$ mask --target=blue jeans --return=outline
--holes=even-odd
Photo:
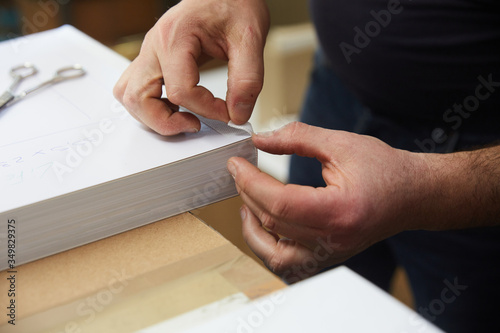
[[[500,305],[500,228],[492,227],[452,231],[433,232],[427,231],[406,231],[376,244],[362,253],[348,260],[344,264],[382,288],[388,290],[395,268],[400,265],[405,268],[409,278],[415,301],[415,310],[427,319],[448,332],[500,332],[500,321],[497,316]],[[404,119],[394,119],[376,114],[362,105],[354,95],[346,88],[329,67],[319,51],[315,60],[315,66],[301,116],[301,121],[312,125],[349,131],[374,136],[397,148],[415,151],[445,153],[473,146],[488,144],[500,139],[500,131],[488,133],[461,128],[456,131],[447,130],[439,121],[424,120],[410,115]],[[314,186],[325,186],[321,173],[321,165],[317,160],[293,155],[290,168],[290,183]]]

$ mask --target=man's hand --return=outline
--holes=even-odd
[[[394,149],[377,139],[345,132],[327,130],[298,123],[293,123],[277,131],[263,135],[255,135],[253,140],[257,148],[275,154],[293,154],[317,158],[323,165],[323,177],[328,185],[324,188],[316,188],[294,185],[284,185],[240,158],[231,158],[228,163],[228,168],[235,178],[239,193],[245,203],[242,209],[244,237],[252,249],[266,264],[273,271],[290,281],[313,274],[321,269],[343,261],[373,244],[406,228],[405,221],[399,219],[400,211],[412,208],[403,206],[409,194],[405,189],[412,184],[411,161],[407,152]]]
[[[179,105],[205,117],[242,124],[248,120],[263,83],[263,50],[269,25],[269,17],[264,0],[184,0],[165,13],[146,36],[139,55],[124,73],[115,87],[114,95],[136,119],[163,135],[173,135],[183,132],[196,132],[201,128],[197,118],[189,113],[177,112]],[[212,58],[228,60],[228,89],[226,101],[216,98],[205,88],[199,85],[199,65]],[[169,100],[161,99],[163,83]]]
[[[334,264],[340,263],[377,242],[404,230],[419,229],[439,230],[474,226],[472,221],[476,219],[476,226],[500,223],[500,158],[493,165],[484,182],[480,179],[485,172],[479,169],[477,176],[471,177],[469,163],[474,162],[469,152],[446,155],[413,153],[392,148],[378,139],[346,132],[327,130],[299,123],[292,123],[277,131],[254,136],[253,141],[257,148],[275,154],[296,154],[318,159],[323,165],[322,173],[327,186],[322,189],[295,185],[285,185],[259,170],[242,158],[231,158],[228,162],[228,169],[234,177],[238,191],[245,204],[241,210],[244,237],[250,247],[270,269],[290,282],[300,280]],[[498,149],[476,153],[488,161],[492,160],[491,155],[500,156]],[[471,193],[479,184],[484,191],[484,196],[472,198]],[[497,182],[487,186],[493,174]]]

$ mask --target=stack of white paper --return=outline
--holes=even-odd
[[[0,234],[7,234],[7,220],[15,220],[16,234],[16,264],[20,264],[118,233],[145,224],[236,195],[233,179],[226,170],[226,160],[232,156],[242,156],[256,164],[256,151],[251,142],[249,134],[240,130],[232,129],[223,123],[204,119],[200,133],[165,137],[156,134],[134,120],[112,96],[112,88],[129,62],[71,26],[64,26],[54,30],[0,43],[0,91],[7,89],[11,80],[9,74],[10,68],[25,62],[32,62],[39,70],[39,74],[22,82],[21,91],[51,77],[58,68],[79,63],[86,69],[87,75],[42,90],[0,112],[0,229]],[[7,268],[7,251],[0,251],[0,269]]]

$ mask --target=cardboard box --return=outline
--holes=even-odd
[[[164,220],[12,269],[13,273],[6,271],[0,272],[0,303],[4,313],[0,317],[0,332],[131,332],[146,327],[236,294],[243,294],[251,300],[286,286],[279,279],[245,255],[219,234],[189,213]],[[15,314],[15,326],[8,323],[10,313]],[[13,311],[7,308],[14,299]],[[9,290],[13,290],[15,296],[9,296]]]

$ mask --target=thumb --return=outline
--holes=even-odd
[[[248,121],[255,105],[258,95],[262,89],[264,76],[263,51],[263,46],[258,46],[246,40],[245,45],[238,46],[229,54],[228,69],[228,89],[226,101],[230,119],[237,124],[242,124]]]

